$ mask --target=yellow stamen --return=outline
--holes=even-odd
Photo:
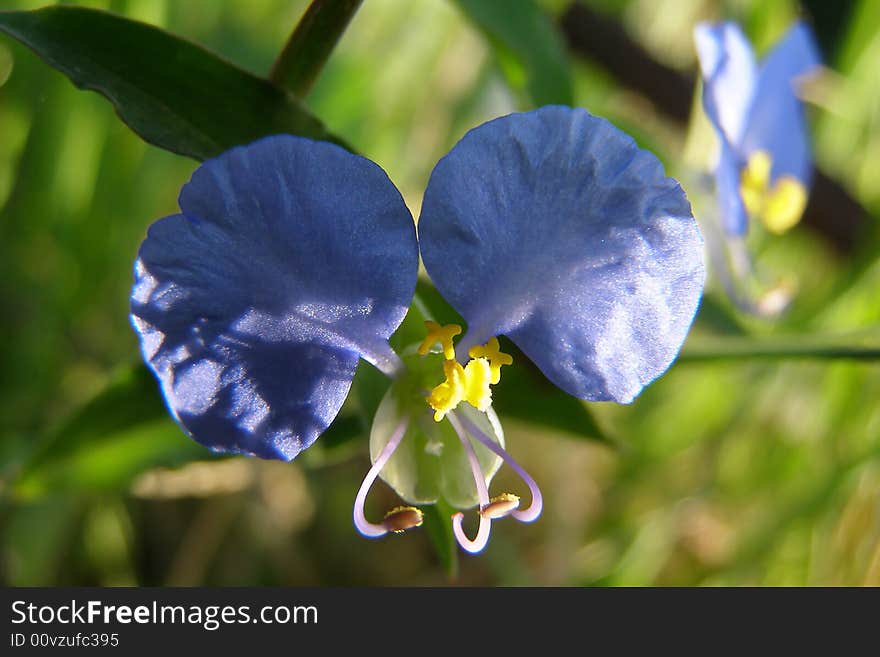
[[[804,185],[792,176],[782,176],[770,188],[770,175],[773,161],[766,151],[757,151],[750,157],[746,167],[742,170],[740,191],[743,202],[749,214],[760,219],[767,229],[774,234],[782,234],[798,223],[806,206],[807,200],[807,191]]]
[[[434,419],[437,423],[442,421],[447,413],[457,407],[464,397],[465,387],[465,370],[456,360],[445,360],[443,366],[446,380],[431,390],[426,402],[435,410]]]
[[[491,404],[491,369],[489,361],[484,358],[476,358],[469,361],[464,368],[464,399],[479,410],[485,412]]]
[[[448,412],[455,409],[462,401],[466,401],[481,411],[485,412],[491,404],[491,370],[489,361],[483,358],[471,359],[464,368],[457,361],[448,360],[443,363],[446,380],[432,389],[427,398],[428,405],[435,410],[434,419],[438,422],[442,421]]]
[[[419,354],[426,355],[435,344],[440,343],[446,359],[443,363],[445,380],[433,388],[425,399],[434,412],[434,421],[440,422],[464,400],[482,412],[488,411],[492,401],[491,385],[499,382],[501,366],[512,364],[512,357],[500,351],[500,346],[497,338],[493,337],[485,345],[472,347],[469,351],[471,358],[464,367],[456,359],[452,338],[461,333],[461,327],[457,325],[442,326],[434,321],[426,321],[427,336],[418,349]]]
[[[746,166],[741,173],[740,190],[743,201],[749,214],[758,215],[763,207],[769,184],[772,162],[770,155],[765,151],[758,151],[751,155]]]
[[[428,354],[430,350],[435,344],[439,343],[447,360],[451,360],[455,358],[455,353],[452,338],[460,334],[462,330],[459,325],[453,324],[442,326],[436,322],[429,320],[424,322],[427,330],[427,335],[421,344],[418,349],[418,353],[423,356]]]
[[[497,384],[500,380],[500,374],[501,366],[506,365],[511,365],[513,361],[512,357],[508,354],[501,352],[499,342],[496,337],[492,337],[485,345],[472,347],[469,351],[470,358],[484,358],[489,361],[491,372],[491,384]]]

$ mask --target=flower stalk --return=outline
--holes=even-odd
[[[304,98],[309,92],[333,50],[362,3],[362,0],[313,0],[291,35],[272,67],[268,79],[278,86],[286,89],[299,98]]]

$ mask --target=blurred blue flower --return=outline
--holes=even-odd
[[[509,515],[528,522],[541,514],[541,494],[534,481],[503,449],[503,434],[491,408],[491,388],[511,359],[500,351],[496,336],[506,334],[564,391],[584,399],[628,402],[671,364],[682,344],[697,307],[705,278],[701,238],[685,195],[674,180],[665,177],[660,162],[609,123],[578,109],[550,107],[498,119],[469,132],[435,168],[426,191],[418,233],[426,269],[443,295],[469,324],[456,349],[452,341],[461,328],[428,322],[428,338],[401,358],[387,344],[413,298],[419,252],[412,218],[396,188],[377,165],[336,146],[288,136],[270,137],[204,162],[180,194],[181,213],[159,220],[151,227],[136,260],[131,312],[146,360],[159,379],[169,409],[190,436],[212,449],[289,460],[311,444],[335,417],[348,392],[359,357],[392,377],[392,403],[379,407],[387,430],[355,501],[354,520],[360,532],[373,537],[421,524],[421,512],[413,507],[397,507],[380,523],[367,522],[363,509],[366,494],[412,426],[428,420],[450,426],[461,443],[459,461],[471,477],[480,514],[477,538],[465,537],[460,513],[453,517],[455,534],[463,548],[477,552],[487,543],[490,521]],[[503,458],[525,479],[533,499],[526,510],[512,493],[489,498],[488,483]],[[440,457],[443,450],[426,447],[418,453]]]
[[[703,80],[703,106],[719,137],[720,147],[715,173],[721,223],[727,235],[742,236],[747,232],[749,215],[760,219],[771,232],[782,233],[798,222],[806,205],[811,176],[811,157],[806,123],[801,102],[796,95],[798,80],[820,66],[820,56],[809,27],[803,21],[794,24],[758,67],[751,46],[737,25],[727,22],[714,25],[703,23],[695,27],[695,39]]]

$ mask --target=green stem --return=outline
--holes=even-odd
[[[306,96],[346,28],[361,4],[363,0],[313,0],[288,40],[284,48],[273,65],[268,78],[271,82],[290,91],[300,99]]]
[[[784,336],[762,337],[734,336],[692,337],[686,344],[679,357],[678,362],[695,362],[716,360],[749,358],[754,359],[839,359],[872,360],[880,359],[880,339],[876,336],[856,335],[858,336]]]
[[[436,504],[423,506],[422,510],[424,514],[424,528],[440,562],[450,582],[455,581],[458,576],[458,547],[453,534],[450,519],[455,510],[443,500],[439,499]]]

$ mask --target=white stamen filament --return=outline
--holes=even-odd
[[[408,417],[402,420],[395,429],[391,437],[366,475],[356,496],[353,509],[353,521],[359,532],[366,537],[379,537],[388,533],[388,529],[382,525],[369,522],[366,518],[364,512],[364,506],[366,498],[372,485],[386,463],[398,446],[406,432],[409,421]]]
[[[477,490],[480,509],[488,505],[490,500],[486,483],[479,461],[467,435],[454,412],[450,412],[447,416],[460,440],[467,455]],[[491,520],[480,513],[478,531],[476,537],[472,540],[465,535],[462,525],[464,514],[459,512],[452,516],[453,532],[459,545],[466,551],[472,553],[477,553],[483,550],[488,543],[491,527]]]
[[[522,522],[532,522],[540,516],[543,506],[543,499],[542,494],[535,480],[515,461],[511,455],[499,445],[493,441],[471,421],[462,414],[461,419],[467,431],[486,447],[504,460],[522,479],[527,485],[531,494],[531,505],[526,509],[513,511],[511,515]],[[453,412],[448,415],[452,420]]]

